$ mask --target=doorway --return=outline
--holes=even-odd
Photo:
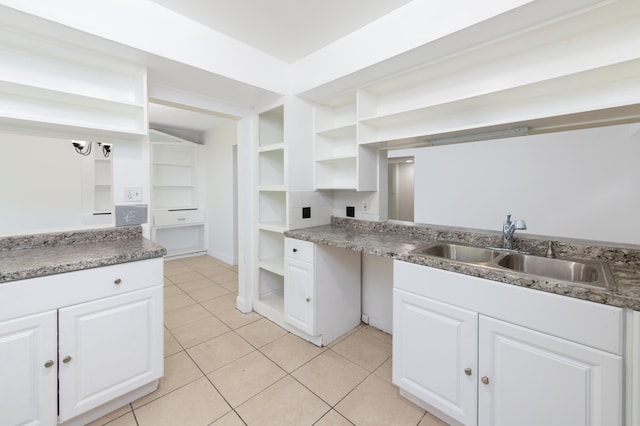
[[[387,163],[388,165],[388,219],[393,220],[414,222],[414,156],[403,157],[389,158]]]

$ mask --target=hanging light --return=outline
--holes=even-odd
[[[76,152],[84,156],[90,155],[92,147],[92,142],[88,141],[80,140],[72,140],[72,144]]]
[[[112,144],[106,143],[102,143],[98,142],[98,147],[99,145],[102,149],[102,152],[105,158],[108,158],[111,152]]]

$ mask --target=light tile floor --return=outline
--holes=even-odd
[[[158,390],[96,421],[90,425],[129,426],[139,425],[168,426],[296,425],[402,425],[441,426],[445,424],[399,395],[397,387],[391,383],[391,336],[375,329],[362,325],[329,347],[319,348],[297,337],[256,313],[243,314],[234,308],[238,285],[237,269],[208,256],[199,256],[165,262],[165,375],[161,380]]]

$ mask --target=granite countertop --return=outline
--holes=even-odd
[[[545,252],[547,241],[553,240],[557,258],[579,258],[599,261],[607,263],[617,285],[617,289],[611,290],[572,283],[499,269],[492,269],[456,261],[410,254],[414,249],[434,241],[451,241],[488,247],[500,246],[502,237],[500,232],[469,230],[461,228],[438,227],[386,222],[372,222],[340,218],[332,218],[332,224],[308,228],[287,231],[284,236],[385,257],[529,288],[614,306],[640,310],[640,246],[621,245],[609,246],[578,240],[562,240],[551,237],[537,238],[520,236],[516,241],[517,246],[533,254],[541,255]]]
[[[129,262],[165,256],[166,249],[142,237],[142,230],[140,226],[110,228],[4,237],[0,237],[0,284],[18,280]]]

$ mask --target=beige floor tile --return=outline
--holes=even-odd
[[[175,296],[182,295],[184,294],[184,292],[174,284],[172,284],[164,286],[163,293],[165,300],[168,298]]]
[[[204,276],[208,278],[224,273],[228,271],[228,269],[221,265],[214,263],[211,264],[211,265],[201,268],[198,269],[198,273],[199,272]]]
[[[325,349],[312,344],[292,334],[287,334],[261,348],[263,353],[287,372],[291,372],[322,353]]]
[[[205,267],[212,264],[216,263],[215,259],[207,255],[202,255],[198,256],[194,256],[185,258],[182,259],[182,263],[186,265],[195,269]]]
[[[164,275],[170,278],[174,276],[187,273],[192,271],[192,269],[182,263],[169,264],[169,262],[165,262],[164,271]]]
[[[133,412],[130,412],[108,423],[105,424],[108,426],[138,426],[138,424],[134,416]]]
[[[327,350],[291,374],[295,378],[330,405],[333,406],[342,399],[367,377],[369,373],[364,369],[354,364],[348,360],[330,350]]]
[[[331,410],[321,418],[318,422],[314,423],[314,426],[349,426],[353,424],[344,417],[334,410]]]
[[[250,312],[245,314],[234,308],[232,309],[226,310],[218,312],[214,315],[226,324],[232,329],[236,329],[251,323],[259,320],[263,317],[255,312]]]
[[[229,332],[188,349],[188,353],[200,368],[207,374],[236,360],[254,351],[254,348],[234,332]]]
[[[164,325],[170,329],[184,325],[204,318],[211,317],[211,313],[199,304],[196,304],[188,306],[169,312],[165,312],[164,317]]]
[[[274,425],[280,426],[291,425],[312,425],[325,414],[329,411],[330,407],[299,383],[289,376],[286,377],[237,408],[238,415],[250,426],[255,425],[265,426]]]
[[[353,391],[335,406],[336,410],[356,425],[380,426],[395,425],[416,425],[426,412],[399,395],[398,388],[374,375],[370,375]]]
[[[224,287],[217,284],[212,284],[206,287],[191,291],[188,293],[190,297],[199,302],[203,302],[212,299],[229,294],[231,292]]]
[[[203,307],[209,311],[214,314],[227,310],[234,309],[236,308],[236,301],[237,295],[231,292],[230,294],[223,296],[210,300],[201,303]]]
[[[173,283],[178,284],[190,281],[199,279],[204,278],[201,274],[196,271],[190,270],[186,272],[182,272],[174,275],[167,275]]]
[[[426,412],[423,418],[418,425],[419,426],[450,426],[445,422],[439,419],[428,412]]]
[[[357,331],[331,348],[334,351],[369,371],[373,371],[376,369],[391,356],[392,350],[392,345],[385,342],[361,331]]]
[[[382,364],[379,368],[374,371],[374,374],[378,377],[390,383],[392,383],[392,358],[390,358]]]
[[[179,425],[184,426],[190,425],[199,426],[209,424],[223,416],[231,410],[229,406],[206,378],[202,378],[178,389],[134,411],[139,425],[160,426],[164,425],[171,426]]]
[[[392,344],[392,335],[370,326],[366,325],[361,327],[360,330],[361,331],[366,334],[370,335],[379,339],[389,344]]]
[[[172,333],[181,346],[185,348],[189,348],[230,331],[230,328],[226,326],[223,322],[212,316],[181,326],[171,329]]]
[[[227,269],[219,274],[213,275],[208,278],[217,283],[223,283],[231,281],[236,281],[237,283],[238,278],[238,274],[235,272]]]
[[[243,327],[237,329],[236,332],[246,340],[257,348],[259,348],[288,333],[287,331],[265,318],[261,319]]]
[[[164,286],[167,287],[165,286],[175,285],[168,277],[164,276],[163,279]]]
[[[132,411],[130,404],[126,404],[126,405],[92,422],[87,424],[87,426],[100,426],[105,425],[123,416]],[[135,425],[135,419],[133,424]]]
[[[208,278],[204,277],[200,277],[195,279],[175,284],[180,288],[180,289],[187,293],[206,288],[216,284]]]
[[[234,280],[222,282],[218,284],[226,289],[231,292],[236,293],[238,292],[238,281],[239,280],[235,279]]]
[[[202,372],[184,351],[165,358],[164,373],[164,377],[160,379],[160,385],[156,391],[137,400],[132,403],[133,408],[135,409],[160,397],[203,376]]]
[[[274,363],[257,351],[255,351],[225,366],[218,369],[207,376],[233,408],[236,407],[246,401],[283,377],[286,373]]]
[[[179,352],[183,350],[182,346],[178,342],[168,329],[164,328],[164,351],[165,357],[172,355]]]
[[[192,298],[185,294],[180,294],[180,295],[164,298],[164,312],[168,312],[173,311],[177,309],[192,305],[196,303]]]
[[[221,418],[214,422],[211,426],[244,426],[245,424],[235,412],[231,411]]]

